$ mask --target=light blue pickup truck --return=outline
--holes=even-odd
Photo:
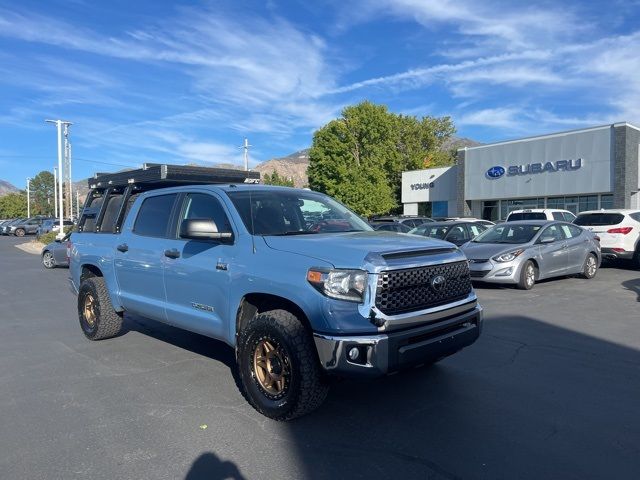
[[[257,411],[275,420],[287,420],[309,413],[321,404],[328,393],[329,376],[379,376],[418,365],[432,363],[474,343],[482,330],[482,309],[471,286],[467,260],[460,250],[450,243],[404,234],[377,232],[353,212],[326,195],[307,190],[259,185],[253,172],[161,165],[152,165],[136,171],[98,175],[89,181],[91,188],[70,250],[70,285],[77,295],[80,326],[88,339],[99,340],[119,335],[126,311],[224,341],[234,348],[244,396]]]

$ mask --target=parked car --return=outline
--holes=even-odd
[[[2,231],[4,227],[11,223],[15,219],[8,219],[0,222],[0,234],[2,234]]]
[[[408,233],[412,230],[411,227],[405,225],[401,223],[395,222],[371,222],[370,224],[373,229],[377,231],[389,231],[399,233]]]
[[[601,263],[601,250],[598,238],[590,232],[576,225],[563,222],[540,220],[542,221],[519,221],[500,224],[490,228],[461,248],[469,260],[472,279],[495,283],[515,284],[520,289],[531,289],[536,281],[552,277],[579,274],[588,279],[594,278]]]
[[[417,216],[384,216],[382,217],[375,217],[371,219],[371,222],[376,223],[388,223],[393,222],[402,224],[407,226],[413,228],[428,222],[434,222],[431,218],[427,217]]]
[[[8,222],[2,228],[2,235],[9,235],[11,230],[10,231],[11,227],[27,219],[23,218],[19,218]]]
[[[36,234],[38,228],[44,221],[49,220],[49,218],[43,217],[33,217],[31,218],[27,218],[20,222],[11,224],[8,229],[8,235],[14,235],[20,237],[30,234]]]
[[[512,221],[533,220],[553,220],[571,222],[575,221],[576,215],[567,210],[553,209],[525,209],[523,210],[515,210],[509,213],[506,220],[508,222]]]
[[[52,231],[57,233],[59,230],[59,219],[47,219],[40,225],[36,231],[36,236],[38,237],[44,234],[48,233]],[[74,226],[74,221],[70,220],[63,220],[63,228],[65,229],[70,226]]]
[[[482,331],[482,311],[471,285],[468,262],[461,251],[446,242],[407,235],[382,235],[333,198],[309,190],[229,182],[231,174],[241,182],[254,173],[167,165],[153,165],[144,170],[100,175],[89,180],[95,184],[72,241],[70,267],[71,287],[77,295],[78,315],[83,334],[92,341],[112,337],[120,332],[125,311],[222,340],[234,348],[242,394],[257,411],[275,420],[288,420],[311,412],[323,402],[329,390],[326,375],[372,377],[436,361],[474,343]],[[349,231],[312,230],[307,217],[325,211],[332,220],[350,224]],[[223,178],[218,185],[210,185],[216,176]],[[127,204],[131,207],[125,215],[119,214]]]
[[[50,269],[57,267],[69,267],[69,257],[71,245],[71,232],[61,239],[57,239],[43,247],[41,251],[41,260],[44,267]]]
[[[600,243],[602,247],[602,254],[604,258],[609,260],[626,259],[634,261],[636,266],[640,268],[640,210],[612,210],[606,210],[581,212],[574,221],[575,224],[591,231],[600,238]]]
[[[460,246],[474,238],[488,228],[478,222],[454,221],[448,221],[446,222],[435,222],[422,225],[411,230],[409,233],[447,241],[456,245]]]
[[[488,220],[480,219],[473,217],[432,217],[434,221],[438,222],[459,221],[466,221],[478,223],[487,226],[487,227],[495,225],[496,223]]]

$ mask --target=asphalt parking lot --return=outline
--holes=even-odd
[[[542,282],[531,291],[485,286],[477,290],[486,312],[485,330],[478,343],[433,367],[414,370],[371,382],[343,382],[335,384],[325,405],[313,415],[288,423],[276,423],[257,414],[238,393],[233,376],[233,351],[221,343],[139,318],[126,318],[126,333],[115,339],[93,343],[85,339],[78,325],[74,298],[66,287],[67,269],[44,271],[37,258],[13,247],[23,239],[0,237],[0,479],[146,478],[161,479],[218,479],[417,478],[444,479],[639,478],[640,459],[640,271],[629,268],[602,268],[593,281],[571,278]]]

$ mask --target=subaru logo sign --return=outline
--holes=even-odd
[[[505,170],[506,169],[501,166],[494,166],[487,170],[486,174],[489,178],[496,179],[501,177],[505,174]]]

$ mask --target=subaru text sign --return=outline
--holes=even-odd
[[[583,163],[582,157],[577,159],[561,160],[554,162],[547,162],[543,163],[539,162],[521,165],[515,165],[509,166],[506,170],[508,176],[535,174],[548,172],[573,171],[580,169]],[[486,172],[486,176],[492,179],[496,179],[501,177],[505,174],[505,169],[501,166],[493,166]]]

